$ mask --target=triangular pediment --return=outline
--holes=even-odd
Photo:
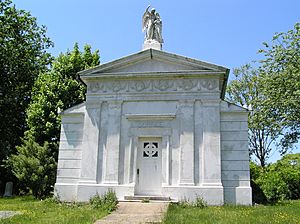
[[[199,67],[184,64],[174,63],[154,58],[153,59],[147,58],[146,60],[140,61],[136,63],[114,68],[106,72],[116,73],[127,72],[125,73],[140,72],[166,72],[187,71],[194,71],[199,70]],[[205,68],[201,68],[201,70],[210,70]]]
[[[95,76],[107,74],[107,75],[111,74],[146,73],[153,73],[157,72],[161,73],[184,72],[194,72],[211,73],[209,72],[218,73],[228,73],[228,69],[224,67],[201,61],[169,53],[162,51],[151,49],[149,49],[120,59],[85,70],[79,73],[82,78]]]

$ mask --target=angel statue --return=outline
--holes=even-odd
[[[153,7],[149,13],[150,4],[146,10],[143,16],[142,21],[142,30],[143,32],[146,31],[145,38],[145,40],[155,40],[159,42],[159,43],[163,43],[162,32],[162,22],[159,14]]]

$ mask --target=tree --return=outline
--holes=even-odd
[[[13,171],[13,173],[32,193],[35,197],[40,199],[45,197],[47,195],[52,191],[52,185],[55,181],[55,172],[52,171],[56,169],[56,163],[51,151],[47,142],[46,141],[42,147],[31,139],[23,140],[23,146],[17,146],[17,154],[13,154],[9,159],[9,164]]]
[[[265,105],[261,102],[263,102],[264,97],[262,93],[262,87],[260,81],[260,77],[257,69],[253,69],[248,63],[240,68],[234,70],[235,79],[230,82],[227,89],[227,99],[232,102],[236,104],[249,109],[248,123],[249,131],[249,144],[250,154],[254,156],[259,162],[262,167],[265,167],[267,160],[274,151],[279,149],[273,145],[278,137],[281,133],[281,127],[273,124],[274,120],[268,113],[265,108]]]
[[[265,100],[264,104],[268,105],[269,109],[269,113],[273,116],[278,125],[285,127],[285,135],[281,142],[282,147],[290,147],[293,143],[297,142],[300,135],[300,103],[299,105],[300,97],[300,23],[296,23],[293,29],[285,33],[276,33],[273,38],[271,44],[264,43],[265,48],[259,51],[265,55],[265,59],[261,61],[261,71],[263,79],[263,93],[265,96]]]
[[[68,108],[83,102],[86,88],[80,81],[77,75],[78,72],[84,69],[95,66],[99,64],[99,56],[98,51],[91,53],[91,47],[87,45],[84,48],[84,52],[80,52],[77,44],[75,44],[74,49],[70,52],[64,54],[60,54],[54,61],[50,71],[40,74],[34,85],[32,92],[32,100],[27,110],[27,123],[28,129],[25,133],[23,144],[17,148],[17,153],[8,159],[8,164],[12,169],[14,173],[19,179],[27,184],[26,186],[30,189],[36,197],[43,197],[49,193],[55,182],[56,170],[56,165],[58,150],[58,146],[60,131],[60,116],[57,110]],[[27,176],[23,174],[32,172],[31,170],[34,166],[49,167],[46,171],[49,178],[42,183],[43,190],[37,193],[34,186],[39,185],[45,171],[34,172],[36,177]],[[33,160],[32,155],[36,155],[38,152],[38,156]],[[47,158],[52,162],[48,163]],[[33,163],[32,166],[27,165]]]
[[[25,137],[32,137],[34,141],[42,145],[46,140],[56,151],[60,132],[60,117],[57,110],[63,110],[71,107],[84,101],[86,88],[79,79],[77,73],[82,70],[99,65],[99,51],[91,52],[91,48],[88,44],[84,48],[84,52],[80,52],[77,42],[73,50],[64,54],[61,54],[54,60],[51,71],[41,74],[34,85],[32,92],[32,100],[27,111],[27,120],[28,130],[25,134]]]
[[[30,93],[33,85],[40,72],[46,71],[51,59],[50,55],[45,51],[53,45],[49,38],[46,35],[46,28],[37,24],[36,18],[31,16],[30,13],[16,9],[11,0],[2,0],[0,3],[0,76],[0,155],[0,166],[1,180],[4,184],[9,177],[9,171],[3,168],[3,160],[8,156],[15,151],[15,146],[21,143],[20,137],[22,137],[26,128],[25,119],[25,111],[31,99]]]

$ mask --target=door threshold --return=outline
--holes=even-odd
[[[152,201],[161,201],[170,202],[171,200],[171,198],[169,197],[158,195],[135,195],[133,196],[124,196],[124,200],[139,201],[147,201],[145,200]]]

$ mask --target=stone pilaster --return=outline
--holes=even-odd
[[[121,120],[122,106],[123,101],[109,101],[108,104],[108,115],[109,113],[108,122],[107,139],[104,151],[103,164],[103,184],[118,184],[119,161],[120,139]]]
[[[194,128],[194,100],[189,100],[185,101],[179,101],[179,117],[180,127],[180,156],[179,185],[194,185]]]
[[[101,112],[101,108],[102,102],[86,102],[86,111],[84,116],[83,139],[83,149],[81,165],[81,170],[80,183],[90,183],[95,184],[97,181],[97,168],[98,164],[99,142],[100,130]]]
[[[127,149],[129,153],[128,158],[128,171],[127,169],[128,174],[128,178],[127,183],[129,184],[133,182],[134,166],[134,137],[131,135],[130,134],[129,139],[128,147]]]
[[[168,135],[164,135],[162,138],[162,146],[161,150],[162,154],[162,185],[165,186],[169,186],[170,184],[170,179],[171,165],[171,161],[170,144],[170,136]]]
[[[220,100],[206,100],[202,101],[203,111],[203,140],[202,163],[202,178],[201,183],[202,181],[202,186],[222,186],[221,179],[221,150],[220,127]]]

